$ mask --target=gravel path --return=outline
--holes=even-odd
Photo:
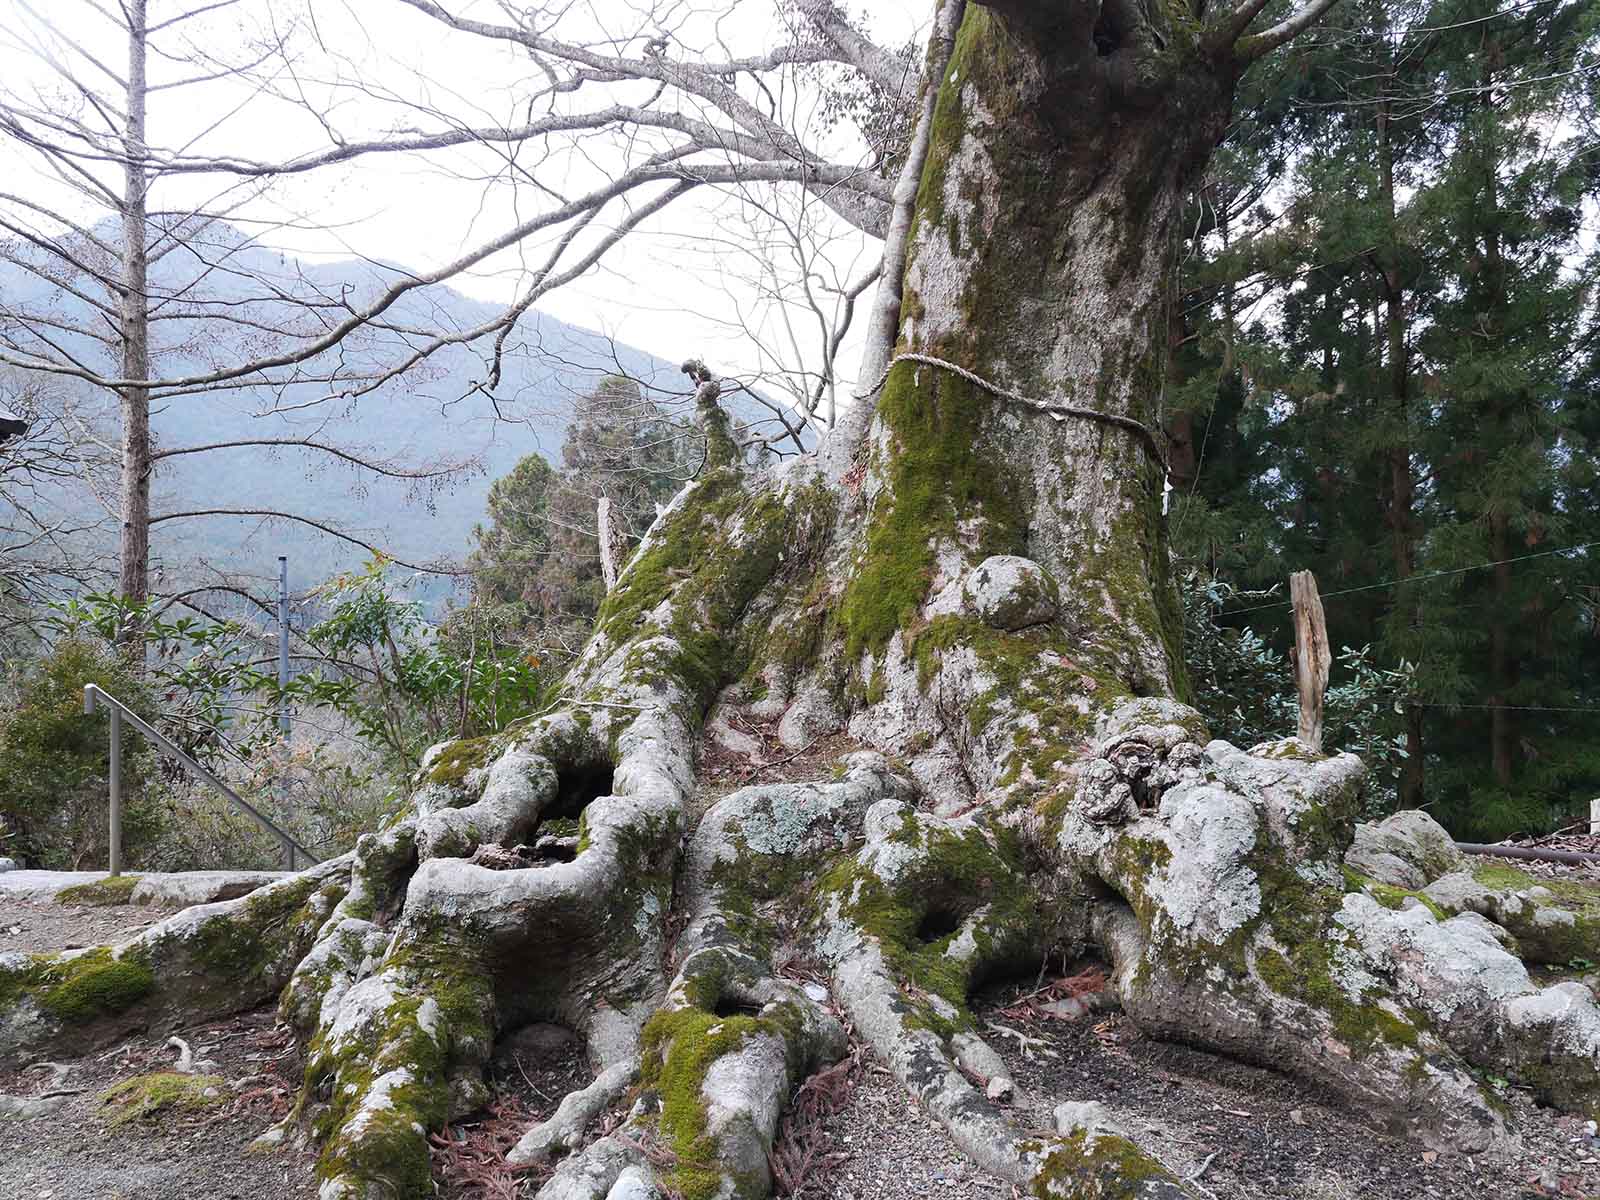
[[[1004,1182],[980,1170],[952,1146],[942,1127],[914,1102],[886,1068],[869,1060],[850,1100],[838,1110],[829,1125],[837,1160],[798,1194],[799,1200],[1008,1200],[1013,1190]]]
[[[23,899],[0,896],[0,951],[19,950],[34,952],[63,950],[111,943],[123,940],[168,915],[172,910],[130,905],[80,907],[61,904],[53,899]]]
[[[1121,1016],[1100,1014],[1070,1021],[999,1014],[1016,990],[988,995],[979,1021],[996,1021],[1024,1037],[987,1032],[1019,1084],[1015,1118],[1027,1130],[1051,1130],[1055,1105],[1067,1100],[1101,1100],[1133,1132],[1138,1142],[1215,1200],[1513,1200],[1600,1198],[1600,1144],[1582,1119],[1537,1108],[1523,1090],[1505,1089],[1522,1147],[1511,1156],[1438,1155],[1371,1129],[1324,1094],[1271,1071],[1144,1038]],[[78,1061],[59,1077],[46,1067],[0,1075],[0,1095],[37,1096],[47,1091],[70,1091],[59,1111],[28,1122],[0,1120],[0,1196],[47,1200],[308,1200],[315,1195],[314,1156],[291,1146],[265,1155],[245,1151],[250,1141],[286,1112],[300,1078],[293,1042],[268,1009],[183,1033],[224,1084],[215,1103],[195,1113],[169,1111],[116,1125],[119,1108],[100,1097],[114,1082],[172,1066],[165,1030],[138,1034],[110,1054]],[[798,1194],[799,1200],[1010,1200],[1011,1187],[971,1165],[881,1065],[867,1057],[849,1095],[825,1121],[819,1152]],[[507,1041],[490,1070],[496,1100],[490,1111],[442,1133],[436,1141],[435,1176],[441,1200],[531,1197],[542,1178],[505,1169],[501,1157],[520,1133],[589,1077],[579,1045],[547,1027]],[[166,914],[144,906],[77,907],[0,895],[0,949],[44,950],[116,940]]]
[[[1600,1146],[1582,1119],[1538,1108],[1521,1089],[1505,1090],[1521,1147],[1501,1156],[1437,1154],[1370,1128],[1331,1097],[1283,1075],[1181,1046],[1146,1040],[1121,1016],[1100,1014],[1072,1021],[1038,1018],[1018,1021],[990,1009],[979,1015],[1024,1035],[1030,1042],[986,1030],[1020,1086],[1013,1115],[1025,1131],[1050,1132],[1057,1103],[1095,1099],[1107,1105],[1143,1147],[1214,1200],[1511,1200],[1600,1198]],[[954,1152],[940,1127],[911,1100],[886,1069],[869,1060],[852,1095],[827,1122],[833,1151],[799,1195],[806,1200],[1010,1200],[1012,1189]]]
[[[120,1104],[103,1100],[101,1094],[118,1082],[172,1067],[176,1053],[164,1047],[165,1035],[137,1036],[107,1055],[65,1064],[67,1074],[55,1079],[46,1067],[0,1075],[0,1094],[35,1096],[47,1091],[73,1091],[63,1108],[32,1121],[0,1121],[0,1196],[45,1200],[311,1200],[316,1194],[312,1155],[289,1148],[265,1154],[248,1152],[248,1144],[287,1110],[297,1076],[293,1044],[268,1013],[257,1013],[184,1032],[199,1059],[213,1062],[203,1070],[226,1081],[204,1108],[190,1112],[167,1110],[117,1123],[131,1114]]]

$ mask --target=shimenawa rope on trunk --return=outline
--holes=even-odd
[[[1167,461],[1157,434],[1149,427],[1134,418],[1090,409],[1041,401],[1002,387],[953,362],[920,352],[902,352],[893,357],[876,383],[870,388],[855,395],[855,399],[864,400],[876,395],[883,387],[896,364],[905,361],[918,363],[948,370],[989,393],[1046,414],[1088,420],[1125,429],[1136,434],[1152,458],[1167,472]]]

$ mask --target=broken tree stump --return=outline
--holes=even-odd
[[[614,518],[611,499],[602,495],[597,503],[598,533],[603,581],[606,592],[610,592],[615,586],[617,579],[629,556],[626,540]]]
[[[1331,662],[1324,612],[1314,575],[1309,571],[1299,571],[1290,576],[1290,589],[1295,635],[1295,671],[1299,705],[1298,738],[1310,751],[1321,754],[1324,717],[1324,703]]]

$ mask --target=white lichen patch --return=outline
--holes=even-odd
[[[1247,862],[1257,842],[1257,810],[1247,799],[1218,786],[1202,783],[1173,787],[1161,799],[1159,814],[1166,827],[1171,860],[1161,874],[1158,892],[1163,909],[1176,928],[1195,938],[1216,942],[1242,927],[1261,912],[1262,895],[1259,878]]]
[[[441,1010],[432,996],[425,998],[418,1007],[415,1018],[418,1028],[437,1045],[442,1046],[441,1027]]]
[[[1453,917],[1441,923],[1424,906],[1397,910],[1387,909],[1363,893],[1346,894],[1337,918],[1338,924],[1352,934],[1376,973],[1407,1001],[1422,1007],[1441,1024],[1448,1024],[1459,1012],[1481,1009],[1536,989],[1521,962],[1505,950],[1483,920],[1474,915]]]
[[[368,1031],[381,1021],[400,998],[395,990],[389,977],[381,973],[369,977],[351,986],[339,1008],[328,1034],[331,1049],[337,1054],[363,1040]]]

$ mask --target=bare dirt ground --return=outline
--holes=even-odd
[[[52,899],[23,899],[0,894],[0,950],[51,951],[99,945],[122,940],[168,915],[170,910],[128,905],[85,907],[62,904]]]
[[[166,1033],[132,1035],[110,1051],[62,1065],[69,1069],[58,1079],[50,1069],[29,1064],[21,1071],[0,1075],[0,1094],[34,1096],[50,1092],[70,1092],[64,1107],[31,1121],[0,1121],[0,1196],[47,1200],[311,1200],[316,1194],[312,1155],[289,1147],[265,1154],[249,1152],[249,1143],[288,1109],[297,1075],[293,1044],[268,1013],[256,1013],[183,1032],[204,1072],[225,1081],[196,1110],[163,1109],[141,1117],[127,1104],[102,1097],[115,1084],[154,1072],[171,1070],[177,1053],[165,1047]]]

